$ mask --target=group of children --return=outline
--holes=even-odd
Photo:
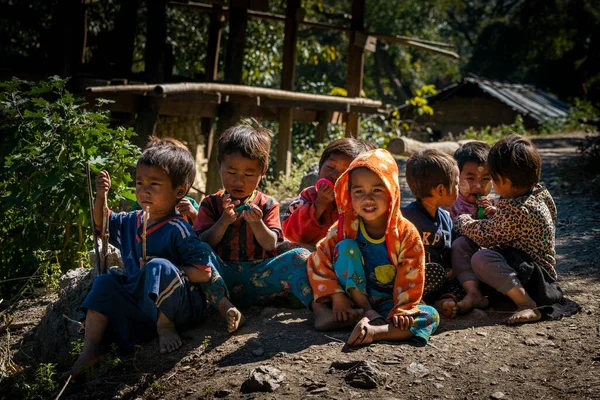
[[[354,327],[347,344],[360,345],[380,340],[410,340],[424,345],[440,323],[439,312],[448,317],[489,305],[483,291],[490,287],[509,297],[518,307],[508,324],[540,320],[539,306],[556,300],[539,287],[553,284],[556,278],[554,245],[556,210],[549,192],[539,184],[541,158],[529,140],[515,135],[501,140],[491,149],[481,141],[464,144],[453,157],[435,150],[420,151],[407,159],[406,180],[417,201],[401,209],[399,174],[396,160],[390,153],[352,137],[331,142],[320,156],[318,184],[305,189],[286,211],[281,225],[278,201],[257,189],[266,174],[270,150],[270,132],[260,126],[237,125],[222,133],[218,143],[218,163],[223,189],[204,198],[197,210],[185,197],[195,177],[194,159],[185,146],[173,139],[152,139],[143,152],[136,166],[136,198],[140,209],[129,213],[109,213],[110,242],[120,249],[127,275],[99,275],[81,308],[86,314],[84,349],[74,367],[67,374],[76,376],[101,360],[100,344],[109,337],[123,350],[158,333],[161,354],[173,351],[183,345],[177,331],[193,324],[202,317],[207,302],[225,318],[229,332],[235,332],[246,320],[236,306],[264,305],[279,297],[299,301],[314,313],[316,330],[327,330]],[[110,187],[110,175],[104,170],[96,178],[95,226],[102,227],[102,199]],[[298,244],[284,252],[283,239]],[[489,197],[493,183],[499,202]],[[147,252],[143,260],[142,243],[145,239]]]

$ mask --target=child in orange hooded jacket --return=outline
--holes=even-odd
[[[307,268],[316,303],[332,303],[328,312],[316,316],[315,329],[335,329],[357,323],[348,340],[349,345],[359,345],[382,340],[395,341],[413,339],[424,346],[439,324],[439,313],[432,307],[420,304],[424,285],[424,250],[419,234],[414,226],[400,214],[400,188],[396,161],[389,152],[379,149],[367,152],[356,158],[335,185],[336,202],[339,209],[339,219],[330,229],[326,237],[318,243],[316,252],[309,257]],[[355,308],[362,309],[364,313],[362,319]]]

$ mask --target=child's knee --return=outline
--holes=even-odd
[[[495,257],[494,251],[487,249],[481,249],[475,253],[471,258],[471,264],[473,272],[477,275],[485,274],[486,268]]]

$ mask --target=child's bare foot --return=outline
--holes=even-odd
[[[169,320],[166,316],[160,312],[159,313],[157,324],[157,332],[159,337],[160,353],[165,354],[170,353],[178,349],[182,346],[182,341],[177,331],[173,322]]]
[[[505,322],[509,325],[514,325],[531,322],[535,322],[541,320],[541,313],[537,310],[537,306],[534,302],[534,304],[525,305],[518,307],[517,311],[509,317],[507,319]]]
[[[450,318],[454,318],[458,311],[458,307],[456,301],[452,298],[442,298],[444,299],[437,300],[434,304],[435,309],[439,311],[443,316]]]
[[[83,375],[96,365],[103,361],[104,357],[99,355],[93,354],[88,354],[82,353],[75,363],[71,369],[66,372],[62,374],[62,378],[66,379],[70,376],[75,379]]]
[[[486,297],[479,293],[473,293],[471,292],[466,295],[463,300],[459,301],[456,305],[459,313],[464,314],[474,308],[485,308],[489,306],[489,301]]]
[[[368,317],[363,317],[356,325],[347,341],[350,346],[356,346],[368,344],[374,341],[374,337],[373,326],[371,325]]]
[[[364,314],[365,317],[368,318],[370,325],[377,326],[381,325],[385,325],[388,323],[387,322],[384,317],[379,314],[374,310],[373,309],[366,311]]]
[[[338,322],[335,317],[330,306],[325,304],[313,302],[312,306],[315,317],[315,321],[314,326],[316,331],[327,331],[351,327],[355,325],[362,316],[363,312],[362,308],[357,310],[359,317],[357,318],[351,318],[346,321]]]
[[[245,318],[241,312],[235,307],[230,307],[226,312],[226,317],[225,317],[227,324],[229,334],[234,332],[245,323]]]

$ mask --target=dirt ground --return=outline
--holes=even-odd
[[[600,203],[593,197],[590,183],[585,181],[585,173],[577,167],[579,157],[575,148],[583,137],[582,133],[535,139],[543,158],[543,180],[554,197],[558,208],[557,237],[558,269],[561,286],[567,296],[582,305],[581,311],[573,317],[513,327],[501,324],[508,311],[496,309],[478,310],[452,320],[443,318],[439,329],[425,348],[405,344],[375,344],[352,351],[344,345],[350,331],[322,333],[312,330],[312,316],[308,311],[274,307],[245,309],[247,324],[233,335],[227,335],[224,322],[213,313],[197,328],[183,332],[184,346],[177,352],[164,356],[158,355],[158,341],[154,340],[121,357],[121,362],[108,372],[69,383],[61,399],[210,399],[214,398],[243,399],[313,398],[334,399],[358,398],[417,399],[437,398],[448,399],[600,399],[600,272],[596,246],[600,245]],[[15,321],[25,323],[11,331],[12,349],[28,356],[18,359],[23,363],[32,363],[36,355],[28,353],[30,333],[43,313],[45,305],[52,300],[52,296],[23,303],[15,314]],[[243,394],[241,388],[251,370],[260,366],[276,367],[283,375],[275,392]],[[369,361],[374,369],[380,371],[372,381],[374,388],[362,389],[350,385],[345,379],[351,361]]]

